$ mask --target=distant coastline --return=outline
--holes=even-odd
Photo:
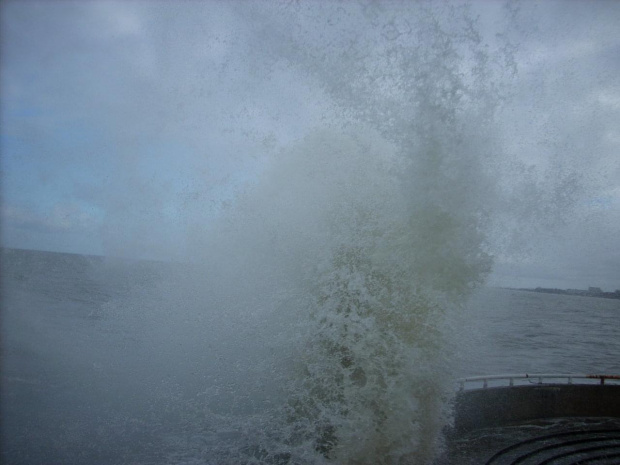
[[[603,291],[598,287],[590,287],[586,290],[578,289],[568,289],[546,288],[539,287],[535,288],[509,288],[514,290],[530,292],[534,292],[554,294],[572,295],[577,296],[594,297],[614,299],[620,299],[620,289],[616,290],[613,292],[607,292]]]

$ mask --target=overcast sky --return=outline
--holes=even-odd
[[[308,2],[296,7],[286,2],[95,2],[2,2],[1,96],[2,246],[143,258],[184,259],[192,255],[190,235],[208,233],[209,225],[243,185],[259,176],[266,157],[334,118],[342,109],[332,97],[338,60],[349,46],[358,51],[397,40],[414,47],[412,11],[400,11],[402,2],[367,4]],[[497,262],[489,283],[513,286],[601,287],[611,291],[620,287],[620,2],[523,2],[518,9],[487,1],[472,4],[483,51],[504,71],[495,77],[499,87],[506,83],[506,103],[498,112],[495,124],[504,162],[497,172],[503,191],[512,191],[496,214],[503,232],[490,242]],[[339,75],[355,76],[349,62]]]

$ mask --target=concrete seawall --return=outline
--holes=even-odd
[[[586,385],[545,384],[541,385],[485,388],[459,392],[455,402],[455,433],[486,427],[498,426],[544,418],[575,417],[620,417],[620,385]]]

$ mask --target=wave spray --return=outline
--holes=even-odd
[[[484,242],[488,212],[484,203],[493,190],[485,162],[493,157],[495,148],[490,132],[496,100],[488,57],[477,49],[480,39],[467,15],[451,17],[445,25],[425,6],[406,11],[408,19],[370,15],[383,25],[349,31],[343,22],[332,38],[354,44],[351,48],[314,42],[297,56],[299,41],[311,41],[292,33],[276,53],[293,68],[315,75],[325,93],[336,103],[327,122],[274,154],[258,178],[250,182],[198,243],[205,269],[204,297],[214,331],[207,336],[216,362],[208,371],[212,384],[203,397],[210,424],[207,456],[215,463],[315,463],[370,464],[430,463],[441,446],[441,429],[450,421],[451,375],[450,316],[462,304],[469,291],[482,282],[492,264]],[[347,11],[346,20],[356,23],[369,12],[358,6]],[[309,18],[289,16],[293,31],[304,33],[300,24]]]
[[[305,8],[257,8],[270,48],[256,72],[273,73],[279,66],[311,77],[320,90],[314,94],[332,103],[324,108],[323,121],[274,153],[257,176],[250,179],[204,234],[194,235],[200,272],[200,284],[174,283],[186,304],[204,309],[201,320],[208,329],[200,335],[210,349],[204,372],[206,387],[193,407],[205,416],[200,455],[210,463],[338,464],[430,464],[442,446],[441,430],[451,420],[453,316],[472,289],[481,284],[492,265],[486,242],[489,197],[495,193],[490,173],[497,148],[492,134],[494,111],[499,102],[497,75],[510,67],[489,58],[467,10],[451,6],[437,10],[426,4],[402,5],[403,11],[384,11],[379,4],[333,4]],[[324,34],[317,34],[316,22],[336,18]]]

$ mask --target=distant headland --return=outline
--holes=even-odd
[[[578,296],[595,297],[616,299],[620,299],[620,289],[618,289],[613,292],[608,292],[602,291],[602,289],[598,287],[590,287],[586,290],[578,289],[568,289],[546,288],[538,287],[534,289],[528,288],[512,288],[510,289],[523,291],[556,294],[573,295]]]

